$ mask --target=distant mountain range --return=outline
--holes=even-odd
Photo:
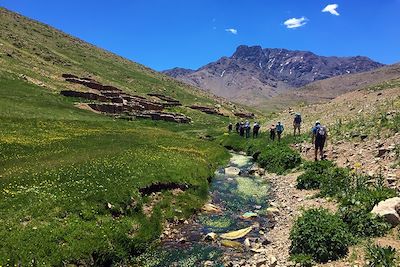
[[[163,71],[163,73],[189,84],[202,88],[215,94],[240,103],[255,106],[263,99],[267,99],[295,88],[299,88],[315,81],[321,80],[340,75],[358,73],[372,70],[385,65],[362,56],[350,57],[331,57],[319,56],[311,52],[305,51],[294,51],[283,49],[275,49],[266,48],[264,49],[260,46],[249,46],[241,45],[236,50],[234,54],[230,57],[223,57],[217,61],[208,64],[196,70],[177,68]]]

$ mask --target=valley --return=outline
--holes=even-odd
[[[365,57],[323,57],[310,52],[241,45],[231,57],[223,57],[196,70],[178,68],[159,72],[110,52],[42,23],[0,7],[0,266],[224,266],[269,267],[304,266],[367,266],[385,258],[387,267],[398,266],[400,254],[400,64],[385,65]],[[317,120],[328,128],[326,160],[314,161],[314,146],[311,142],[311,130]],[[260,136],[241,137],[236,131],[235,124],[240,121],[261,124]],[[270,139],[270,126],[280,121],[285,127],[280,141]],[[293,137],[293,119],[296,112],[302,115],[301,134]],[[231,122],[233,131],[227,130]]]

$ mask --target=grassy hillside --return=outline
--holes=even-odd
[[[201,92],[177,82],[142,66],[102,50],[47,26],[0,8],[0,163],[0,265],[14,264],[51,266],[71,263],[105,265],[115,262],[125,261],[141,252],[158,238],[163,220],[185,217],[201,206],[207,198],[208,179],[218,165],[222,164],[228,157],[227,153],[218,143],[198,138],[207,135],[220,135],[229,119],[224,117],[209,115],[183,107],[178,110],[193,118],[193,124],[180,124],[142,120],[125,121],[75,108],[74,103],[79,100],[58,95],[60,90],[78,87],[67,83],[61,77],[61,73],[71,73],[82,76],[89,76],[103,83],[116,86],[128,92],[143,95],[149,92],[161,92],[176,98],[185,104],[226,105]],[[145,194],[147,187],[151,192],[152,185],[176,190],[162,190],[161,195]]]

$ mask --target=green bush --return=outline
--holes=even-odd
[[[276,143],[270,145],[264,150],[261,153],[258,158],[259,164],[267,170],[267,171],[279,174],[283,174],[286,171],[294,168],[300,165],[301,161],[301,157],[299,153],[295,151],[285,144]]]
[[[385,187],[378,187],[376,188],[372,187],[355,190],[350,191],[342,195],[340,201],[340,205],[343,207],[353,206],[354,205],[369,211],[371,211],[375,205],[382,201],[396,196],[397,195],[395,190]]]
[[[330,213],[328,210],[320,208],[318,209],[311,209],[304,212],[302,216],[298,218],[293,227],[290,234],[291,244],[290,251],[291,255],[302,254],[311,255],[314,260],[320,262],[326,262],[330,260],[335,260],[346,255],[348,251],[348,247],[352,242],[352,237],[348,230],[347,225],[342,221],[338,215]]]
[[[320,188],[321,182],[324,178],[322,176],[326,175],[327,171],[334,166],[332,162],[330,161],[319,161],[315,162],[308,162],[304,164],[305,173],[304,173],[297,178],[297,188],[300,189],[315,189]]]
[[[350,231],[354,237],[373,237],[382,236],[389,230],[391,226],[381,218],[375,216],[371,214],[369,210],[364,209],[358,206],[348,206],[340,209],[339,214],[343,221],[347,224]]]
[[[366,266],[373,267],[393,267],[397,266],[398,260],[396,256],[396,250],[390,246],[386,247],[381,247],[377,245],[369,245],[366,249],[366,258],[368,262]]]
[[[352,234],[357,237],[369,237],[382,236],[390,229],[390,225],[380,218],[373,216],[370,212],[377,203],[386,199],[396,196],[395,190],[384,187],[367,187],[365,183],[359,183],[367,178],[353,176],[356,185],[351,188],[344,194],[340,200],[340,208],[339,212],[343,221],[347,223]]]
[[[303,267],[311,267],[315,265],[315,263],[311,255],[305,254],[295,254],[290,256],[290,260],[295,263],[296,263],[296,266]]]
[[[333,197],[338,196],[350,188],[351,182],[351,180],[349,176],[349,171],[346,169],[337,167],[333,167],[333,168],[328,169],[326,175],[321,176],[322,178],[320,189],[321,189],[320,194],[322,196],[328,196]]]
[[[297,177],[297,189],[306,189],[304,190],[316,189],[320,188],[321,182],[321,175],[319,175],[313,172],[306,172]]]

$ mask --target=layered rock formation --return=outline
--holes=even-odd
[[[64,90],[60,92],[62,95],[70,97],[79,97],[84,99],[96,101],[88,104],[91,109],[109,115],[125,115],[129,117],[143,118],[155,120],[161,120],[180,123],[189,123],[192,119],[182,114],[162,111],[165,107],[178,106],[182,104],[177,100],[168,96],[156,93],[150,93],[149,96],[159,99],[161,101],[154,101],[141,96],[133,95],[124,92],[120,89],[109,85],[104,85],[90,78],[79,77],[72,74],[63,74],[62,76],[67,81],[73,83],[80,84],[90,89],[90,91],[84,91]]]

